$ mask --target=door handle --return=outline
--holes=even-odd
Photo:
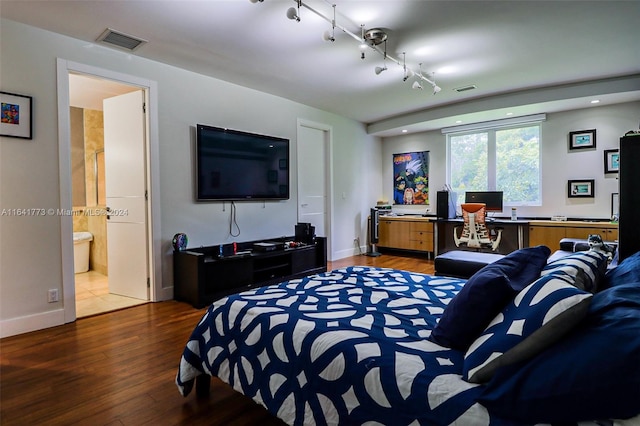
[[[308,205],[308,203],[303,203],[302,202],[301,207],[307,207]]]

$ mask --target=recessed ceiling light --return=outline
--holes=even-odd
[[[456,120],[456,122],[454,123],[459,124],[463,122],[464,121],[460,120]]]
[[[600,102],[600,100],[594,99],[596,100],[593,100],[589,103],[593,104],[596,104]]]
[[[409,131],[407,129],[403,129],[402,132],[402,133],[406,133]]]
[[[508,112],[507,114],[506,112],[506,116],[510,116],[514,114],[512,112]]]

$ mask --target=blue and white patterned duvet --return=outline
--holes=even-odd
[[[225,297],[214,303],[197,326],[184,350],[176,380],[180,392],[185,396],[191,391],[195,377],[204,374],[218,377],[238,391],[252,398],[287,423],[293,425],[329,424],[438,425],[460,424],[487,425],[491,422],[486,409],[475,402],[482,388],[461,379],[463,353],[442,347],[427,339],[447,304],[464,284],[463,280],[389,269],[366,267],[349,267]]]

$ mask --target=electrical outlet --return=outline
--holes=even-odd
[[[59,300],[59,294],[58,289],[49,289],[48,292],[48,302],[51,303],[58,302]]]

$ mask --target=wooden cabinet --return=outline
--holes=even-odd
[[[176,300],[188,302],[197,308],[202,308],[225,295],[242,291],[254,287],[268,285],[325,271],[327,266],[327,255],[326,238],[318,237],[315,244],[295,248],[281,249],[265,252],[253,252],[241,255],[219,256],[221,246],[210,246],[174,252],[174,296]],[[251,248],[254,242],[238,243],[239,251]]]
[[[603,222],[569,221],[556,222],[550,221],[531,221],[529,225],[529,246],[544,245],[548,246],[552,251],[559,250],[559,243],[562,238],[566,238],[587,239],[590,234],[598,234],[606,241],[614,242],[618,240],[618,227],[616,223]]]
[[[407,217],[403,216],[387,217],[382,216],[379,220],[379,237],[378,246],[384,248],[388,248],[408,250],[424,252],[433,252],[434,239],[433,236],[433,224],[428,218],[416,217]]]

